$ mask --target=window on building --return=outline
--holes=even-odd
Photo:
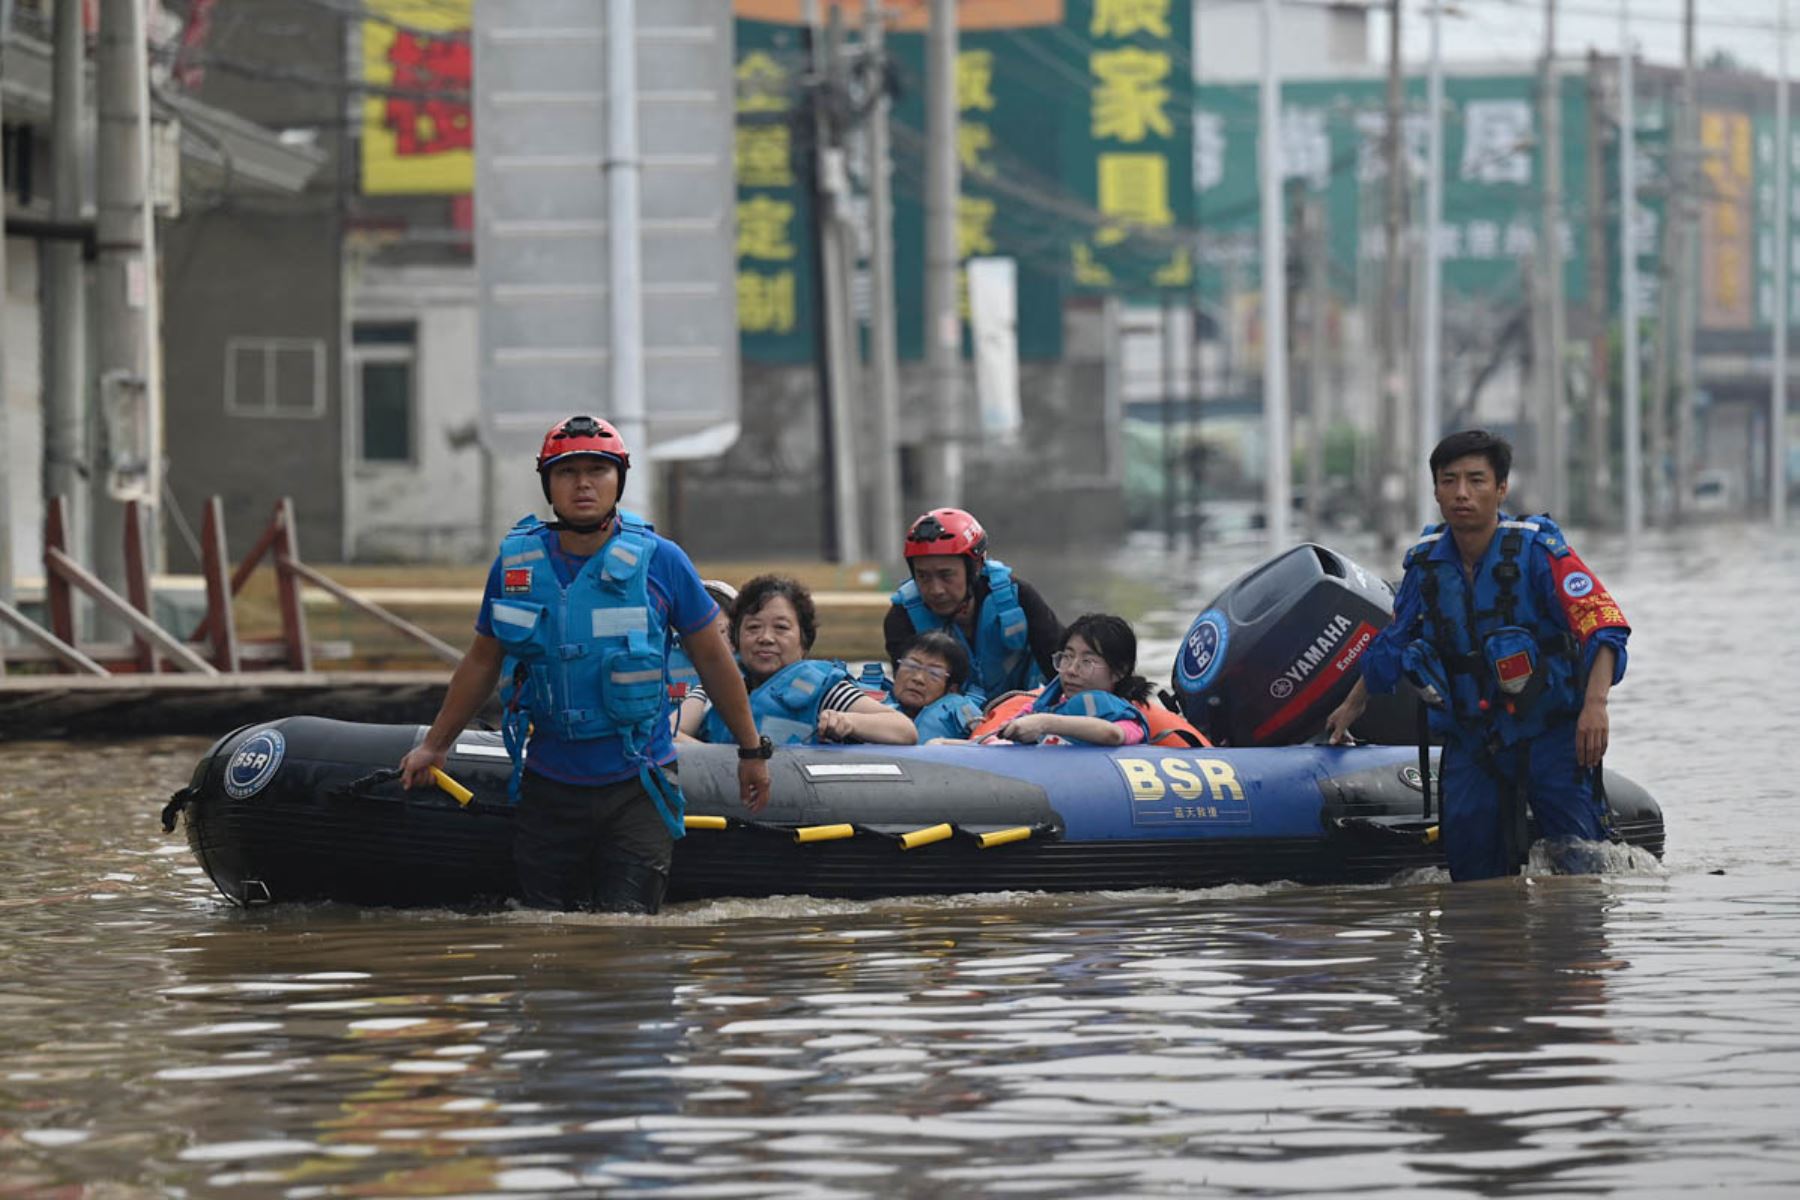
[[[225,409],[229,416],[315,418],[325,413],[325,344],[322,339],[235,337],[227,339],[225,363]]]
[[[412,463],[415,459],[415,416],[416,326],[408,322],[357,323],[353,330],[353,357],[358,403],[359,460],[364,463],[379,464]]]

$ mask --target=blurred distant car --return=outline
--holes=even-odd
[[[1718,468],[1710,468],[1696,472],[1691,501],[1692,510],[1695,514],[1732,512],[1741,507],[1737,476],[1731,471]]]

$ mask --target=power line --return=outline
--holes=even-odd
[[[1730,29],[1774,33],[1780,28],[1774,21],[1755,21],[1747,18],[1721,19],[1710,15],[1695,22],[1699,26],[1712,29]],[[1618,8],[1565,3],[1558,0],[1558,11],[1569,15],[1588,16],[1616,22],[1618,18]],[[1683,17],[1678,13],[1641,13],[1633,10],[1632,19],[1634,24],[1641,23],[1682,25]],[[1531,0],[1494,0],[1494,2],[1510,9],[1537,12],[1542,10]],[[1414,0],[1421,12],[1429,7],[1429,0]]]

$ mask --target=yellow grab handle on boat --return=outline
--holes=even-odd
[[[442,770],[434,765],[431,769],[431,774],[436,786],[456,800],[462,806],[468,805],[473,798],[473,793]]]
[[[854,826],[847,823],[804,827],[798,827],[793,830],[794,838],[797,843],[808,843],[849,838],[854,835]]]
[[[953,827],[948,822],[902,834],[900,840],[903,849],[908,850],[947,839],[953,835]]]
[[[1004,829],[978,835],[977,840],[980,848],[984,849],[1029,839],[1032,834],[1032,828],[1027,826]]]
[[[1426,844],[1434,844],[1439,840],[1440,834],[1440,826],[1434,825],[1426,830],[1424,834],[1424,840]]]
[[[686,829],[715,830],[725,830],[728,826],[727,819],[721,816],[705,815],[684,815],[684,825]]]

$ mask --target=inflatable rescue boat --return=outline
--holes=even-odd
[[[1302,545],[1238,579],[1195,618],[1180,648],[1171,679],[1175,705],[1219,746],[1187,748],[1055,746],[804,746],[779,749],[771,763],[772,801],[754,817],[738,803],[734,748],[691,744],[679,747],[679,778],[687,800],[687,835],[677,842],[667,899],[794,894],[849,898],[1016,890],[1075,891],[1290,881],[1313,883],[1379,881],[1411,868],[1441,865],[1430,761],[1415,743],[1412,697],[1375,704],[1354,731],[1366,744],[1341,748],[1307,744],[1354,682],[1356,659],[1391,613],[1392,591],[1381,579],[1325,547]],[[511,855],[510,764],[499,733],[471,730],[457,738],[438,788],[403,791],[394,768],[425,731],[419,725],[367,725],[298,716],[236,730],[213,745],[163,812],[166,829],[183,819],[193,853],[224,895],[241,904],[328,900],[370,905],[464,905],[500,902],[517,893]],[[1615,837],[1660,856],[1665,835],[1660,809],[1644,789],[1609,770],[1604,781]]]
[[[689,833],[677,842],[668,899],[785,894],[864,897],[1013,890],[1077,891],[1145,887],[1195,888],[1229,883],[1378,881],[1404,869],[1439,864],[1434,817],[1424,810],[1416,749],[1390,746],[1193,749],[1062,747],[802,747],[779,750],[771,763],[773,801],[753,818],[739,806],[733,748],[689,744],[679,754]],[[402,790],[392,767],[424,731],[420,726],[378,726],[296,717],[236,731],[212,747],[164,813],[168,827],[182,814],[190,846],[221,892],[237,903],[332,900],[363,905],[464,905],[501,901],[515,894],[506,785],[511,770],[498,733],[470,731],[459,737],[446,765],[450,788]],[[1660,812],[1644,790],[1612,773],[1606,782],[1616,833],[1658,855],[1664,838]]]

